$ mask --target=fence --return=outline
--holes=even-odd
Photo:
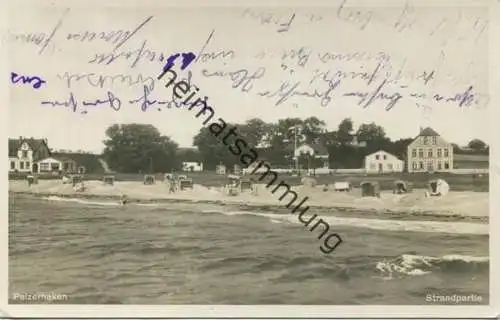
[[[481,169],[467,168],[463,168],[461,169],[454,169],[450,171],[451,173],[456,174],[489,174],[489,169]]]

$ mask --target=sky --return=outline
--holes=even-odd
[[[144,83],[129,84],[109,80],[114,76],[157,77],[167,57],[173,53],[192,52],[199,58],[185,70],[176,69],[181,79],[191,72],[191,83],[197,86],[220,118],[230,122],[242,122],[255,117],[270,121],[291,117],[305,118],[315,116],[326,122],[328,129],[334,130],[344,118],[351,117],[355,124],[374,122],[384,127],[388,136],[394,139],[416,136],[420,127],[430,126],[449,141],[464,145],[474,137],[489,142],[487,121],[488,49],[486,25],[487,11],[480,7],[460,7],[418,6],[416,2],[402,2],[392,7],[349,6],[349,1],[337,1],[327,8],[268,9],[264,8],[177,9],[159,10],[106,8],[99,10],[65,10],[54,8],[25,8],[11,11],[11,29],[1,42],[8,44],[10,72],[31,77],[36,76],[46,81],[38,90],[28,83],[10,83],[9,122],[8,134],[10,138],[25,137],[47,138],[51,148],[101,152],[106,128],[115,123],[143,123],[152,124],[183,147],[191,146],[193,137],[203,125],[191,110],[157,106],[142,112],[140,103],[129,103],[144,96]],[[146,85],[152,87],[150,99],[168,100],[172,95],[172,89],[163,87],[165,81],[145,81]],[[84,109],[82,101],[106,100],[109,91],[122,102],[118,112],[105,103]],[[41,101],[61,103],[69,99],[71,93],[78,102],[77,112],[62,106],[52,106]],[[113,53],[118,57],[110,63],[88,63],[100,54]],[[119,29],[131,36],[116,48],[119,42],[113,43],[113,35],[119,36]],[[394,98],[401,95],[392,109],[386,110],[388,100],[380,98],[380,94]],[[278,104],[280,89],[283,96],[287,91],[296,93]],[[81,39],[85,31],[97,33],[95,39]],[[30,33],[39,35],[40,42],[25,40]],[[352,93],[368,95],[363,104]],[[459,99],[469,97],[471,103],[460,106]],[[108,77],[101,87],[97,82],[99,76]],[[366,106],[370,94],[375,92],[376,99]],[[445,102],[446,98],[458,95],[457,101]],[[439,102],[432,98],[437,94],[443,97]],[[76,76],[69,82],[68,75]],[[328,91],[338,79],[337,85]]]

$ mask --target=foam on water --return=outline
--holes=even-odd
[[[65,198],[54,196],[50,196],[48,197],[42,198],[42,199],[50,201],[61,202],[69,202],[87,205],[109,206],[121,206],[121,203],[115,202],[94,201],[90,201],[81,199],[71,198]]]
[[[437,270],[444,271],[458,272],[461,271],[469,272],[472,268],[483,267],[487,268],[489,261],[489,257],[479,257],[464,255],[447,255],[440,257],[423,256],[417,255],[404,254],[392,260],[384,260],[376,263],[375,269],[386,279],[392,279],[395,275],[418,276],[425,275]]]
[[[489,226],[485,224],[461,222],[418,221],[404,221],[380,219],[348,218],[342,217],[325,216],[317,215],[333,226],[348,226],[378,230],[401,231],[432,232],[440,233],[459,234],[489,235]],[[218,211],[222,214],[230,216],[237,215],[251,215],[265,217],[274,220],[286,221],[292,223],[301,224],[297,214],[280,214],[262,213],[247,211],[232,211],[228,212]]]

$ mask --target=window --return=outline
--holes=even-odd
[[[424,164],[421,160],[419,163],[419,169],[424,169]]]
[[[47,163],[40,163],[40,171],[48,171],[49,169],[49,164]]]
[[[442,156],[442,150],[443,149],[439,148],[437,150],[437,157],[441,158]]]
[[[393,164],[389,163],[388,166],[388,170],[393,170]]]
[[[21,161],[20,164],[20,169],[23,170],[24,168],[24,162]]]
[[[435,145],[437,144],[437,138],[438,137],[434,136],[432,138],[432,144]]]
[[[387,156],[385,155],[383,155],[383,160],[387,160]]]
[[[413,162],[412,165],[412,169],[416,170],[418,168],[417,163],[418,162]]]
[[[438,161],[438,162],[437,166],[438,170],[442,170],[442,165],[441,161]]]
[[[449,169],[449,163],[447,162],[444,163],[444,168],[447,169]]]
[[[426,135],[424,138],[423,144],[424,142],[424,145],[427,145],[428,143],[428,138]]]
[[[418,153],[419,151],[419,158],[423,158],[424,157],[424,153],[423,149],[419,149]]]
[[[412,149],[412,157],[416,158],[417,156],[417,149]]]
[[[428,149],[428,157],[431,158],[433,157],[433,150],[432,149]]]
[[[448,148],[445,148],[444,151],[444,156],[445,158],[449,157],[449,152]]]
[[[28,156],[28,151],[22,151],[22,158],[27,158]]]
[[[370,165],[370,169],[376,169],[376,167],[375,163],[371,163]]]
[[[15,163],[16,162],[12,161],[10,163],[10,167],[13,171],[15,168]]]
[[[377,155],[375,156],[376,160],[379,160],[379,155]]]
[[[26,162],[25,165],[27,170],[28,169],[30,168],[30,162]]]

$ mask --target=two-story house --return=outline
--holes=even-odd
[[[49,157],[51,153],[46,139],[39,139],[18,137],[20,139],[9,139],[9,172],[38,172],[36,161]]]
[[[371,173],[399,172],[403,172],[404,168],[404,162],[393,155],[383,150],[379,150],[366,156],[365,155],[364,164],[366,172]]]
[[[421,132],[407,148],[408,172],[432,172],[439,171],[443,172],[453,170],[453,148],[452,144],[446,141],[435,131],[432,128],[428,127],[424,129],[421,129]]]

